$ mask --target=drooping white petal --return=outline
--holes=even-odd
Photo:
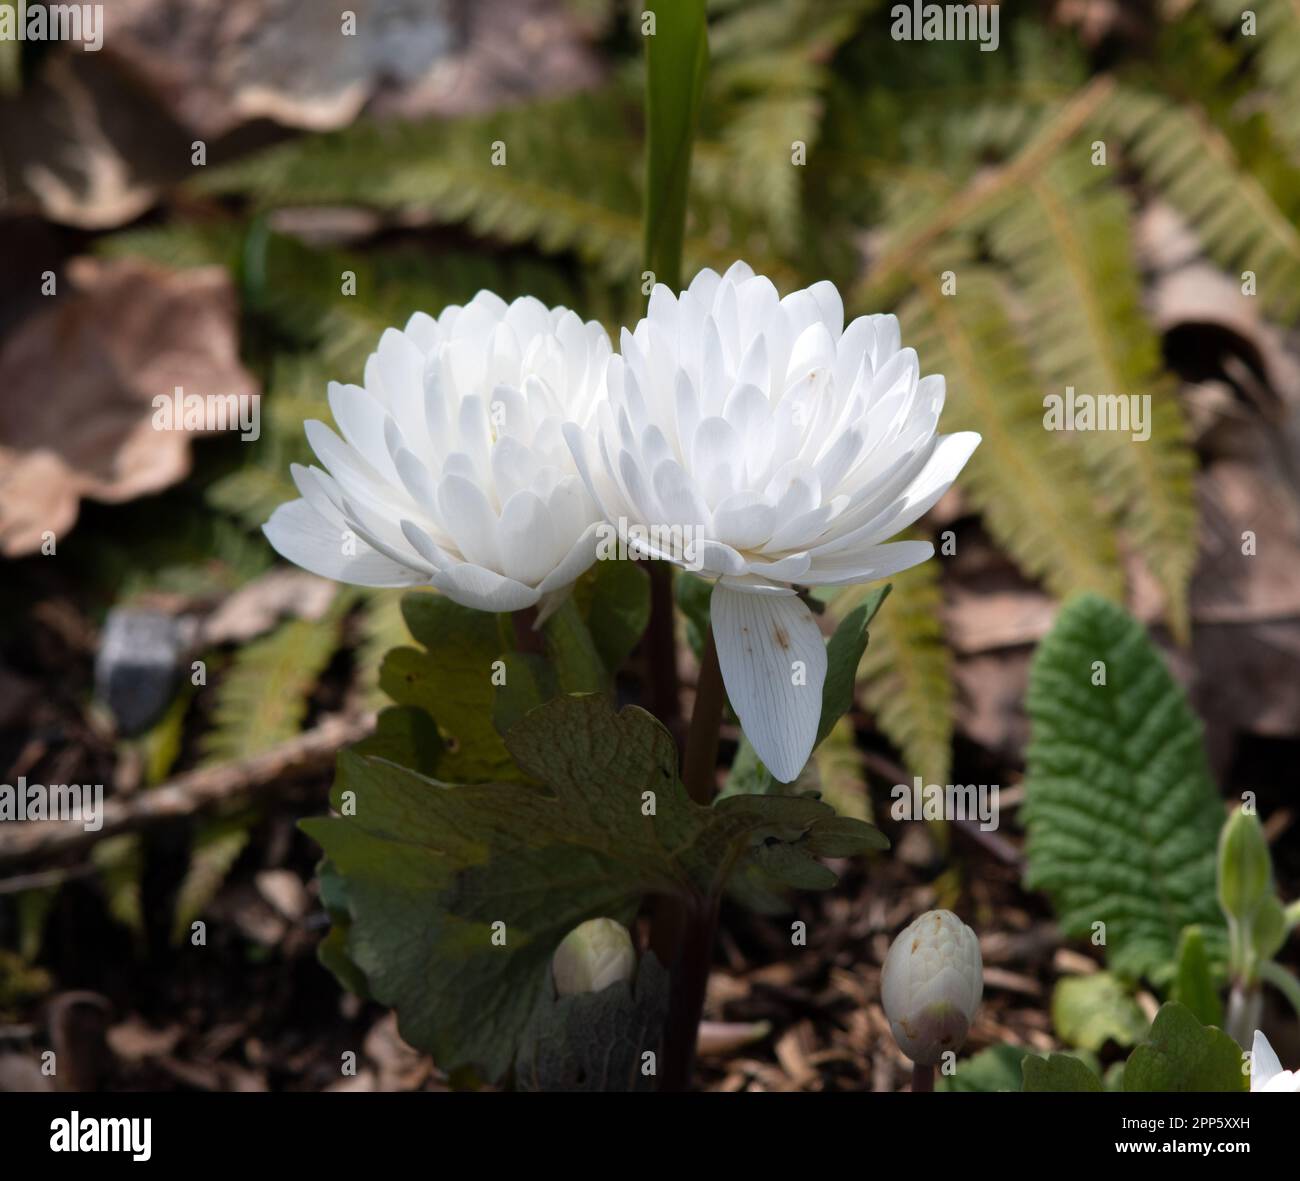
[[[819,628],[810,610],[795,594],[749,594],[720,583],[711,592],[711,620],[721,671],[728,695],[746,736],[758,755],[777,780],[791,783],[803,769],[813,748],[821,712],[822,691],[826,670],[826,651]]]

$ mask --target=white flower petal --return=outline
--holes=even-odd
[[[931,542],[909,540],[876,546],[865,550],[823,557],[819,551],[814,551],[812,564],[803,577],[805,584],[828,586],[864,583],[887,577],[919,564],[933,556],[934,548]]]
[[[341,530],[318,514],[305,500],[299,499],[279,506],[263,527],[263,532],[274,549],[289,561],[319,576],[358,585],[374,587],[401,587],[428,584],[430,571],[398,564],[372,549],[351,530]]]
[[[719,583],[711,594],[711,619],[724,685],[745,733],[759,757],[779,782],[793,782],[806,764],[814,744],[821,712],[822,691],[826,670],[826,653],[821,633],[810,610],[796,595],[750,595]]]
[[[718,539],[726,542],[738,550],[759,548],[771,536],[777,521],[776,508],[764,501],[757,492],[737,492],[723,499],[713,514],[713,527]]]
[[[1282,1064],[1265,1035],[1260,1030],[1255,1030],[1251,1054],[1250,1091],[1264,1090],[1273,1078],[1283,1073]]]
[[[441,521],[467,562],[500,571],[501,556],[498,547],[498,520],[484,494],[476,484],[463,476],[453,474],[444,476],[437,489],[437,501]]]
[[[524,490],[514,494],[503,507],[499,523],[498,547],[503,574],[527,585],[537,585],[552,570],[560,557],[559,544],[546,504],[533,492]]]
[[[435,572],[431,581],[438,590],[459,604],[473,609],[491,612],[511,612],[531,607],[539,601],[542,592],[489,570],[469,564],[460,564],[448,570]]]

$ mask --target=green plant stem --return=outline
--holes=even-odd
[[[934,1091],[934,1065],[913,1064],[912,1093],[928,1093]]]
[[[1300,981],[1282,965],[1270,960],[1259,964],[1258,973],[1260,979],[1271,984],[1281,992],[1296,1012],[1300,1015]]]
[[[1262,997],[1257,985],[1247,986],[1238,981],[1234,981],[1231,988],[1225,1023],[1225,1032],[1244,1048],[1249,1049],[1252,1042],[1254,1029],[1258,1028],[1262,1009]]]
[[[718,899],[714,896],[694,906],[679,899],[660,899],[655,912],[651,943],[661,961],[673,964],[673,982],[664,1040],[664,1062],[660,1090],[672,1092],[688,1091],[692,1080],[699,1025],[703,1010],[717,926]],[[706,641],[683,763],[683,781],[689,795],[698,805],[709,806],[716,788],[716,763],[725,692],[711,628]]]

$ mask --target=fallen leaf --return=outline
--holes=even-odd
[[[145,79],[179,121],[205,137],[219,136],[254,119],[268,119],[285,126],[321,132],[350,124],[367,106],[380,117],[412,118],[480,111],[528,97],[570,90],[595,82],[600,74],[578,19],[557,0],[352,0],[355,34],[345,30],[343,10],[308,0],[188,0],[183,7],[163,0],[117,0],[110,49]]]
[[[152,399],[181,387],[188,393],[246,397],[257,393],[255,380],[239,362],[234,291],[225,270],[214,267],[175,272],[129,260],[105,261],[84,257],[72,260],[50,307],[25,319],[0,348],[0,551],[9,558],[39,550],[46,530],[60,538],[74,525],[82,496],[114,504],[163,490],[189,473],[191,432],[155,429]]]

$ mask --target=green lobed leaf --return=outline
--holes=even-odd
[[[402,599],[402,611],[410,633],[423,650],[406,647],[392,649],[383,660],[379,685],[397,705],[417,707],[434,719],[448,742],[448,749],[439,761],[438,772],[445,779],[476,781],[515,776],[515,767],[492,721],[496,687],[493,683],[494,663],[504,660],[507,684],[510,671],[507,653],[513,645],[508,633],[508,618],[468,609],[434,593],[411,593]]]
[[[1030,1052],[1023,1046],[1002,1044],[989,1047],[967,1059],[958,1060],[954,1075],[942,1076],[937,1080],[936,1089],[941,1092],[1019,1092],[1022,1088],[1022,1062]]]
[[[405,1040],[432,1053],[444,1070],[473,1064],[492,1080],[506,1072],[534,1012],[548,993],[550,957],[563,937],[585,919],[604,916],[629,924],[645,894],[673,894],[693,906],[711,905],[730,877],[763,861],[778,865],[785,880],[827,887],[835,878],[813,860],[820,849],[843,854],[866,851],[882,839],[870,826],[836,817],[829,807],[810,797],[738,796],[707,809],[691,802],[677,776],[677,753],[670,735],[652,716],[632,706],[618,713],[605,695],[557,697],[526,714],[508,733],[504,742],[524,781],[447,785],[381,758],[352,751],[342,754],[332,800],[339,817],[305,820],[301,827],[320,843],[339,877],[350,920],[346,951],[378,1001],[396,1007]]]
[[[1101,1092],[1103,1088],[1102,1079],[1083,1061],[1074,1055],[1061,1053],[1053,1053],[1044,1058],[1030,1053],[1022,1060],[1023,1092]]]
[[[1093,975],[1066,977],[1057,982],[1052,999],[1052,1020],[1058,1036],[1071,1045],[1090,1051],[1098,1051],[1110,1040],[1121,1046],[1133,1046],[1147,1033],[1148,1023],[1139,1005],[1123,982],[1109,972],[1100,972]]]
[[[1175,1002],[1167,1002],[1160,1010],[1153,1024],[1149,1039],[1135,1050],[1126,1064],[1123,1079],[1124,1091],[1189,1092],[1238,1092],[1248,1089],[1241,1048],[1219,1028],[1202,1025],[1188,1008]]]
[[[1224,929],[1215,899],[1216,840],[1223,812],[1209,774],[1199,722],[1140,625],[1121,608],[1096,596],[1083,596],[1066,606],[1034,655],[1027,704],[1033,728],[1026,776],[1027,884],[1050,894],[1067,934],[1090,935],[1096,922],[1104,922],[1108,964],[1121,975],[1153,974],[1159,981],[1172,974],[1181,930],[1198,922],[1212,946],[1223,944]],[[1093,684],[1104,666],[1105,684]]]
[[[331,928],[317,947],[317,957],[322,966],[331,972],[345,989],[361,997],[369,997],[369,991],[364,972],[352,961],[346,949],[351,920],[347,907],[344,883],[328,859],[323,859],[317,866],[321,900],[331,920]]]

